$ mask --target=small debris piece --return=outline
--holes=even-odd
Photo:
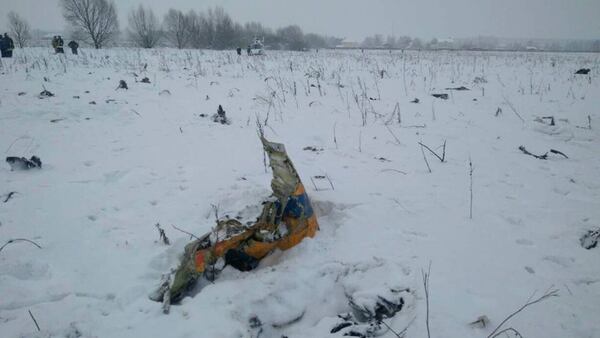
[[[541,123],[546,123],[545,120],[549,120],[550,121],[549,125],[551,126],[555,126],[555,120],[553,116],[549,116],[545,117],[539,117],[534,119],[534,121]]]
[[[410,103],[414,103],[417,104],[421,101],[417,98],[413,99],[415,100],[410,101]]]
[[[14,195],[14,194],[18,193],[16,191],[12,191],[5,195],[6,197],[3,202],[3,203],[7,203]]]
[[[94,101],[90,101],[89,104],[92,105],[96,105],[96,102]]]
[[[16,95],[21,96],[23,96],[27,94],[24,92],[20,92]]]
[[[212,116],[213,121],[217,123],[229,125],[232,122],[226,117],[226,113],[223,109],[221,105],[219,105],[218,108],[217,113]]]
[[[433,97],[441,99],[446,100],[449,98],[449,95],[445,93],[440,93],[442,94],[432,94]]]
[[[41,99],[50,97],[54,97],[55,95],[55,94],[45,89],[37,96]]]
[[[159,92],[159,96],[171,96],[171,92],[170,91],[165,89],[166,90],[163,90]]]
[[[529,155],[538,159],[543,160],[547,160],[548,153],[546,153],[542,155],[537,155],[533,154],[528,151],[527,151],[525,147],[521,145],[518,149],[522,151],[524,154]]]
[[[41,160],[36,156],[32,156],[29,160],[24,157],[6,157],[6,161],[11,167],[11,171],[18,170],[28,170],[34,168],[41,168],[42,164]]]
[[[80,99],[80,96],[75,95],[74,97],[73,95],[73,99]]]
[[[156,225],[155,225],[159,233],[160,240],[163,244],[168,245],[170,245],[170,241],[165,232],[164,229],[163,230],[158,222]]]
[[[580,75],[585,75],[589,74],[590,70],[589,68],[582,68],[578,70],[574,73]]]
[[[490,321],[488,317],[484,315],[480,316],[474,321],[468,324],[473,327],[482,329],[487,327],[490,323]]]
[[[124,80],[120,80],[119,83],[118,87],[115,89],[123,89],[128,90],[128,86],[126,82]]]
[[[374,296],[368,292],[358,292],[352,295],[349,299],[349,304],[353,312],[354,316],[359,322],[363,322],[375,320],[380,320],[393,317],[397,312],[401,311],[404,305],[404,301],[403,296],[407,290],[399,290],[391,289],[384,294]]]
[[[151,83],[149,78],[148,77],[144,77],[140,82],[143,83],[151,84],[149,83]]]
[[[568,159],[568,156],[564,154],[564,153],[554,149],[550,149],[550,152],[556,154],[561,155],[566,158]]]
[[[583,248],[588,249],[588,250],[597,247],[598,242],[600,239],[600,228],[593,230],[589,230],[585,235],[580,238],[580,242]]]
[[[59,122],[66,119],[62,118],[58,118],[60,119],[53,119],[49,121],[52,123],[54,123]]]
[[[548,152],[542,155],[537,155],[533,154],[528,151],[527,151],[525,147],[521,145],[518,149],[522,151],[524,154],[529,155],[538,159],[545,160],[547,160],[548,156]],[[554,149],[550,149],[549,152],[555,154],[560,155],[568,159],[568,156],[562,152]]]
[[[355,293],[348,297],[349,303],[352,313],[345,313],[337,316],[343,321],[334,326],[330,332],[332,334],[340,332],[344,336],[362,337],[364,338],[381,336],[390,329],[381,322],[385,319],[394,317],[397,313],[403,309],[405,302],[403,296],[411,290],[405,289],[387,289],[382,292],[360,291]]]
[[[304,147],[303,150],[308,151],[317,152],[325,150],[322,148],[318,148],[314,146],[306,146],[308,147]]]
[[[447,90],[464,91],[466,91],[470,90],[470,89],[464,86],[459,86],[461,87],[456,87],[444,88]]]

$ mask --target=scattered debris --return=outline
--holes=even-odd
[[[160,301],[164,304],[181,300],[202,276],[212,282],[226,265],[243,270],[251,270],[263,258],[275,249],[286,250],[298,244],[306,237],[314,237],[318,228],[317,219],[307,194],[297,172],[287,154],[283,144],[270,142],[261,136],[263,147],[270,160],[270,165],[273,170],[273,178],[271,184],[274,196],[263,203],[263,209],[256,222],[244,225],[236,219],[227,218],[218,219],[218,207],[215,207],[216,227],[210,232],[198,238],[190,233],[186,233],[197,239],[187,245],[179,267],[175,273],[172,284],[168,287],[162,282],[157,291],[150,295],[151,300]]]
[[[449,95],[445,93],[440,93],[442,94],[432,94],[433,97],[441,99],[446,100],[449,98]]]
[[[586,75],[590,73],[588,72],[592,71],[588,68],[582,68],[578,70],[574,73],[580,75]]]
[[[6,161],[11,167],[11,171],[18,170],[28,170],[34,168],[42,168],[42,163],[38,156],[32,156],[29,160],[24,157],[6,157]]]
[[[9,192],[9,193],[4,196],[6,196],[3,202],[3,203],[7,203],[17,192],[16,191],[13,191]]]
[[[474,321],[468,324],[472,327],[476,328],[480,328],[482,329],[487,327],[490,323],[490,321],[488,317],[484,315],[480,316]]]
[[[167,245],[170,245],[170,241],[165,232],[164,229],[162,229],[159,223],[155,223],[157,224],[155,225],[159,233],[160,240],[163,244]]]
[[[318,148],[314,146],[306,146],[308,147],[304,147],[303,150],[306,151],[319,152],[325,150],[322,148]]]
[[[464,86],[459,86],[461,87],[455,87],[445,88],[445,90],[449,90],[462,91],[466,91],[470,90],[470,89]]]
[[[349,306],[353,312],[337,315],[342,321],[334,326],[330,331],[331,334],[342,332],[344,336],[363,337],[363,338],[380,336],[386,333],[390,328],[382,320],[394,317],[396,313],[400,312],[403,308],[405,303],[403,297],[409,293],[409,289],[389,289],[384,292],[375,293],[368,291],[356,292],[349,297]]]
[[[45,98],[54,97],[55,95],[55,94],[45,89],[37,96],[41,99]]]
[[[72,97],[74,98],[72,99],[80,99],[80,96],[76,95]]]
[[[522,151],[524,154],[529,155],[538,159],[543,160],[547,160],[548,156],[548,152],[542,155],[537,155],[533,154],[528,151],[527,151],[525,147],[521,145],[518,149]],[[568,156],[562,152],[554,149],[550,149],[549,152],[555,154],[561,155],[566,158],[568,159]]]
[[[551,126],[555,126],[555,120],[553,116],[549,116],[545,117],[538,117],[533,120],[540,123],[545,123],[546,121],[544,120],[549,120],[550,123],[548,124]]]
[[[223,109],[221,105],[219,105],[218,108],[217,113],[212,116],[212,120],[217,123],[229,125],[232,122],[226,117],[226,113]]]
[[[128,90],[128,86],[126,82],[124,80],[120,80],[118,86],[115,90],[122,89]]]
[[[585,235],[580,238],[580,242],[583,248],[588,249],[588,250],[597,247],[598,242],[600,239],[600,228],[593,230],[589,230]]]

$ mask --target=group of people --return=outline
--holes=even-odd
[[[0,34],[0,50],[2,58],[11,58],[13,54],[14,47],[14,43],[13,39],[9,37],[7,33],[3,35]],[[52,42],[52,46],[56,54],[64,54],[64,42],[61,36],[53,36]],[[72,54],[77,55],[78,53],[79,44],[74,40],[69,42],[68,46],[71,50]]]
[[[54,36],[52,40],[52,46],[57,54],[64,54],[64,42],[61,36],[59,34],[58,36]],[[77,55],[78,53],[79,44],[75,41],[73,40],[69,42],[68,47],[71,48],[72,54]]]
[[[1,57],[4,58],[11,58],[13,53],[14,45],[13,39],[9,37],[7,33],[3,34],[5,35],[0,35],[0,49]]]

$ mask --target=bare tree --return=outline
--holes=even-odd
[[[118,32],[118,20],[115,6],[113,1],[105,0],[61,0],[61,4],[63,11],[63,16],[67,22],[86,33],[86,41],[94,45],[96,49],[101,48],[115,37]]]
[[[19,47],[21,48],[25,47],[27,43],[31,37],[29,24],[21,17],[15,12],[11,11],[8,14],[9,27],[11,34],[15,39]]]
[[[188,31],[191,47],[196,48],[211,48],[214,40],[215,30],[214,19],[212,9],[209,9],[207,13],[199,12],[197,13],[191,9],[186,16],[188,27]]]
[[[186,16],[181,10],[170,9],[164,18],[164,22],[165,34],[166,38],[171,42],[179,49],[185,48],[190,41],[190,33],[188,16]]]
[[[215,33],[214,34],[214,42],[213,47],[220,50],[229,48],[235,46],[235,30],[233,21],[229,15],[225,11],[222,7],[215,7],[213,12]]]
[[[141,5],[136,9],[131,11],[129,15],[129,35],[133,42],[138,46],[144,48],[152,48],[157,44],[161,37],[161,33],[158,21],[151,8],[145,8]]]

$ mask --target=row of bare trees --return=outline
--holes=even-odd
[[[153,48],[160,40],[165,39],[169,44],[178,48],[201,48],[224,49],[239,47],[243,47],[250,43],[254,37],[266,38],[272,47],[296,50],[301,50],[310,47],[322,48],[327,46],[327,38],[314,34],[304,35],[300,27],[293,25],[281,28],[274,32],[258,23],[253,22],[242,25],[233,21],[229,15],[220,7],[209,9],[205,12],[197,12],[192,10],[187,13],[171,8],[164,17],[162,25],[158,21],[151,8],[140,6],[129,14],[129,38],[135,45],[145,48]],[[337,39],[333,44],[338,43]]]
[[[168,11],[161,22],[150,7],[140,6],[129,12],[127,35],[129,42],[136,46],[144,48],[154,48],[161,40],[177,48],[200,48],[223,49],[247,46],[256,37],[264,38],[272,48],[299,50],[311,47],[320,48],[334,46],[339,43],[340,39],[326,37],[315,34],[304,34],[299,26],[291,25],[274,31],[256,22],[251,22],[244,25],[233,21],[229,14],[221,7],[210,8],[204,12],[191,10],[187,13],[174,9]],[[101,48],[114,41],[119,33],[119,24],[116,6],[114,0],[60,0],[63,16],[66,21],[73,29],[72,34],[74,39],[81,40],[97,48]],[[31,37],[29,24],[16,13],[10,12],[9,17],[10,30],[18,46],[23,47]]]

